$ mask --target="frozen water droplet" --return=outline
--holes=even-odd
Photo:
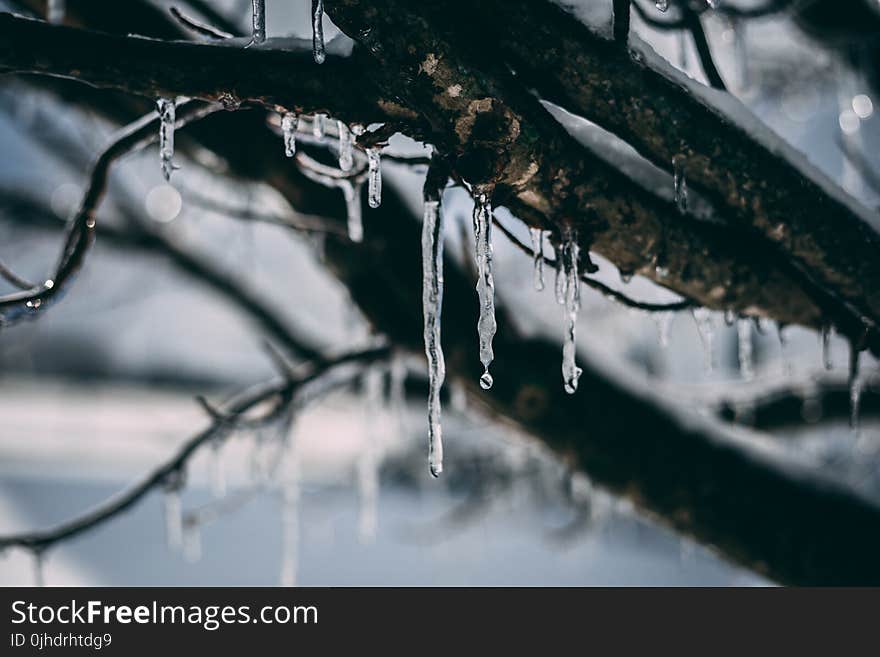
[[[854,435],[858,437],[860,429],[860,401],[863,384],[860,375],[859,361],[860,359],[860,348],[856,345],[854,341],[850,341],[849,380],[850,414],[850,426]]]
[[[544,231],[536,228],[530,228],[530,234],[533,252],[533,282],[535,290],[540,291],[544,290],[544,268],[543,249]]]
[[[478,294],[479,307],[478,331],[480,360],[486,373],[481,380],[482,385],[494,357],[492,343],[497,327],[495,315],[493,260],[491,233],[492,223],[492,209],[487,191],[478,189],[475,198],[473,217],[476,259],[478,278],[476,289]],[[490,387],[492,378],[488,377]]]
[[[749,381],[753,379],[754,375],[752,357],[752,347],[751,322],[747,319],[740,319],[737,323],[738,347],[738,356],[740,372],[743,379]]]
[[[325,133],[325,127],[326,115],[321,113],[317,113],[313,115],[312,124],[312,129],[313,137],[320,141],[324,139]]]
[[[714,357],[714,323],[712,315],[710,311],[703,307],[692,309],[692,314],[702,342],[704,350],[704,365],[706,373],[711,373],[714,369],[715,360]]]
[[[361,242],[363,239],[363,227],[362,216],[361,193],[362,183],[354,183],[348,180],[344,180],[342,185],[347,211],[347,227],[349,239],[353,242]]]
[[[493,387],[494,380],[492,376],[488,371],[484,371],[479,380],[481,388],[485,390],[491,389],[492,385]]]
[[[281,125],[284,143],[285,153],[286,157],[294,157],[296,152],[296,133],[298,121],[298,117],[295,113],[287,112],[282,115]]]
[[[429,467],[431,473],[435,478],[442,472],[443,458],[440,393],[445,377],[445,362],[441,342],[441,318],[443,287],[443,238],[440,190],[431,190],[424,203],[422,234],[421,238],[423,283],[422,294],[425,351],[428,363],[429,383],[428,411]]]
[[[175,114],[175,103],[174,99],[164,98],[157,99],[157,109],[160,121],[159,134],[159,145],[161,169],[165,180],[169,181],[172,173],[175,168],[173,162],[174,150]]]
[[[686,180],[685,157],[682,155],[676,155],[673,159],[673,169],[674,199],[677,207],[680,213],[685,214],[688,208],[688,192]]]
[[[321,64],[325,61],[326,55],[325,51],[323,27],[323,15],[324,11],[323,0],[312,0],[312,20],[313,42],[313,58],[316,63]]]
[[[345,122],[337,120],[338,140],[338,160],[339,168],[343,171],[349,171],[353,165],[353,135]]]
[[[579,247],[577,239],[577,234],[572,228],[566,232],[562,246],[562,263],[566,280],[565,303],[566,330],[563,345],[563,353],[562,372],[565,392],[572,395],[577,390],[579,378],[583,370],[576,365],[576,326],[580,305],[580,281],[578,268],[579,262]]]
[[[368,160],[368,201],[371,208],[378,208],[381,203],[382,190],[381,161],[380,150],[377,148],[367,148],[366,152]]]
[[[261,43],[265,42],[266,38],[265,0],[252,0],[252,16],[253,36],[252,38],[254,43]]]
[[[60,24],[64,22],[66,10],[66,0],[48,0],[47,5],[47,22],[54,24]]]
[[[667,12],[669,4],[668,0],[655,0],[655,7],[661,12]]]

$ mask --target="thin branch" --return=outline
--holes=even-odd
[[[22,290],[28,290],[35,287],[34,283],[31,282],[18,275],[4,263],[0,260],[0,276],[16,287]]]
[[[316,381],[332,370],[344,365],[355,363],[363,364],[387,357],[389,350],[386,346],[366,350],[349,352],[314,365],[310,371],[294,380],[263,384],[231,401],[223,412],[223,417],[214,420],[210,426],[184,443],[172,457],[157,467],[140,482],[82,515],[52,528],[0,537],[0,549],[16,546],[42,551],[61,541],[69,540],[101,525],[135,505],[154,489],[162,488],[171,478],[184,469],[189,460],[199,448],[217,438],[220,433],[227,430],[229,422],[238,420],[250,410],[275,396],[289,401],[304,387]],[[279,412],[280,405],[262,417],[262,421],[268,421]]]
[[[234,35],[188,16],[176,7],[172,6],[169,11],[183,26],[202,36],[217,40],[231,39]]]

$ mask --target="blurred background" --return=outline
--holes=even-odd
[[[681,538],[590,484],[538,444],[467,404],[467,395],[450,384],[444,410],[445,473],[434,481],[426,469],[425,357],[400,353],[392,366],[374,365],[360,378],[304,407],[291,426],[236,430],[221,444],[204,446],[188,464],[182,490],[155,490],[133,509],[38,556],[13,548],[0,555],[0,585],[115,585],[764,585],[766,581]],[[210,422],[196,395],[218,401],[276,375],[260,334],[243,308],[167,255],[131,240],[101,237],[63,302],[31,321],[0,329],[0,534],[43,528],[73,517],[140,480]],[[763,323],[747,329],[755,379],[743,377],[738,329],[714,313],[711,356],[689,310],[660,318],[632,311],[584,287],[577,354],[630,385],[649,389],[688,413],[709,415],[723,404],[747,440],[765,438],[749,427],[748,397],[786,385],[802,392],[802,422],[773,426],[772,433],[793,458],[808,458],[880,497],[880,437],[868,406],[856,437],[845,415],[825,416],[812,395],[821,380],[845,384],[849,346],[832,334],[827,371],[815,332]],[[162,178],[156,146],[126,158],[114,171],[98,220],[123,232],[129,221],[203,259],[331,352],[377,341],[341,283],[322,265],[321,237],[292,230],[287,224],[296,214],[272,188],[235,178],[205,150],[180,153],[170,185]],[[877,38],[843,37],[785,13],[742,19],[706,11],[701,20],[716,63],[732,94],[858,200],[874,210],[880,205],[880,125],[875,115],[876,86],[858,62],[876,55]],[[25,77],[5,76],[0,84],[0,193],[0,259],[27,278],[45,278],[61,245],[63,221],[75,210],[87,180],[88,164],[117,127],[104,116],[65,102],[63,91]],[[530,259],[495,233],[496,295],[536,333],[563,339],[563,317],[550,285],[536,293]],[[706,81],[690,33],[654,27],[634,13],[632,29],[664,58],[699,81]],[[311,38],[309,3],[267,0],[268,36]],[[445,196],[447,250],[468,253],[461,228],[469,230],[472,203],[465,189],[450,188]],[[597,256],[599,280],[640,300],[666,301],[677,297],[636,276],[630,280]],[[424,169],[384,161],[384,182],[418,208]],[[565,5],[598,30],[609,30],[612,3],[586,0]],[[246,30],[250,20],[250,2],[216,1],[209,4]],[[431,151],[397,135],[387,151],[413,156]],[[863,353],[861,383],[871,393],[876,363]],[[570,129],[591,143],[592,124],[567,116]],[[500,208],[499,217],[527,244],[527,230]],[[676,12],[662,13],[643,0],[645,14],[660,21]],[[326,38],[345,40],[325,18]],[[1,9],[22,12],[21,3],[0,2]]]

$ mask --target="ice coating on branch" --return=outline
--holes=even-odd
[[[530,234],[533,252],[533,283],[535,290],[540,291],[544,290],[544,266],[543,251],[544,231],[540,229],[530,228]]]
[[[60,24],[64,22],[66,10],[66,0],[48,0],[47,5],[47,22],[55,24]]]
[[[566,297],[566,279],[564,269],[562,263],[562,245],[558,247],[554,245],[554,257],[556,265],[556,270],[554,284],[554,290],[556,302],[560,305],[564,305]]]
[[[363,227],[362,216],[361,193],[362,183],[343,180],[341,183],[347,210],[347,228],[349,239],[354,242],[361,242],[363,239]]]
[[[324,11],[323,0],[312,0],[312,20],[313,42],[313,55],[315,63],[322,64],[326,59],[325,49],[323,27],[323,15]]]
[[[576,392],[580,375],[582,371],[576,364],[576,328],[577,318],[580,307],[580,281],[578,269],[579,257],[579,248],[576,231],[569,229],[561,246],[562,258],[562,265],[566,279],[565,302],[566,329],[563,345],[563,353],[562,372],[565,391],[569,394]]]
[[[252,0],[252,15],[253,35],[252,39],[253,43],[262,43],[266,41],[265,0]]]
[[[658,333],[658,339],[659,343],[662,348],[667,348],[669,344],[670,332],[671,327],[675,314],[671,311],[662,311],[653,313],[653,317],[657,325]]]
[[[683,155],[676,155],[673,159],[673,172],[674,194],[674,199],[679,212],[683,214],[687,212],[688,204],[688,193],[686,180],[685,159]]]
[[[339,168],[343,171],[349,171],[353,165],[353,136],[345,121],[337,120],[338,138],[338,160]]]
[[[170,181],[171,175],[175,167],[173,163],[174,148],[175,116],[175,103],[174,99],[164,98],[157,99],[157,111],[160,119],[159,136],[159,147],[161,168],[164,177],[166,181]]]
[[[371,208],[378,208],[381,204],[382,186],[380,149],[371,147],[366,149],[368,161],[368,203]]]
[[[750,382],[754,377],[752,355],[751,322],[747,319],[739,319],[737,323],[738,347],[738,357],[740,372],[743,379]]]
[[[325,126],[326,114],[317,113],[313,115],[312,128],[312,132],[314,137],[319,140],[323,139],[325,135]]]
[[[478,279],[476,288],[478,293],[479,307],[478,332],[480,360],[485,370],[480,379],[480,384],[483,389],[490,389],[493,384],[493,378],[489,372],[489,368],[494,357],[492,343],[497,327],[495,315],[493,261],[491,234],[492,218],[492,209],[488,194],[485,190],[477,190],[473,213],[473,220],[475,239],[475,251]]]
[[[860,401],[863,384],[860,375],[860,350],[853,340],[850,344],[849,377],[848,381],[850,404],[850,427],[854,435],[858,437],[860,429]]]
[[[702,342],[704,350],[704,366],[707,373],[713,372],[714,366],[714,321],[711,313],[707,308],[700,307],[692,310],[692,314]]]
[[[667,12],[669,4],[667,0],[655,0],[655,7],[661,12]]]
[[[422,245],[422,260],[423,282],[422,295],[424,326],[424,343],[429,375],[428,418],[428,455],[430,473],[436,478],[443,470],[443,455],[440,393],[445,377],[445,362],[441,344],[441,316],[443,289],[443,239],[440,194],[425,199],[421,241]]]
[[[295,113],[287,112],[282,115],[281,125],[284,143],[285,153],[286,157],[294,157],[296,153],[296,133],[298,122],[298,117]]]
[[[822,355],[822,359],[823,367],[827,370],[832,370],[833,364],[831,357],[830,341],[831,333],[831,326],[823,326],[820,331],[820,336]]]

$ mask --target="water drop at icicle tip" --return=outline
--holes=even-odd
[[[491,388],[494,382],[492,375],[486,370],[480,378],[480,385],[485,391]]]

